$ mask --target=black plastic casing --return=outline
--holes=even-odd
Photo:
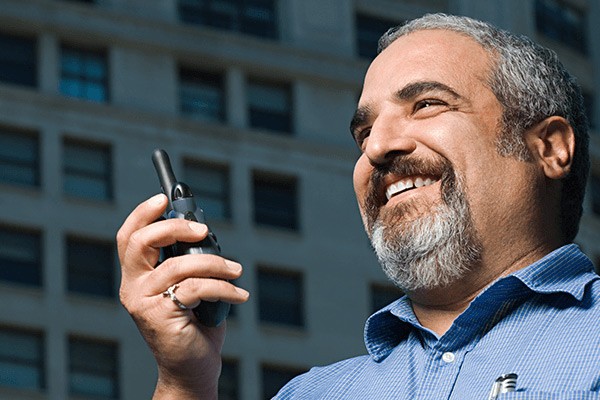
[[[185,183],[177,182],[173,173],[168,155],[164,150],[158,149],[153,152],[152,158],[161,184],[163,192],[169,199],[169,207],[165,218],[179,218],[206,224],[204,214],[201,208],[197,207],[196,203],[191,190]],[[214,234],[209,228],[208,237],[197,243],[178,242],[163,249],[163,254],[165,258],[190,254],[207,254],[220,255],[220,247]],[[222,301],[213,302],[203,301],[192,311],[203,326],[215,327],[221,324],[229,314],[230,304]]]

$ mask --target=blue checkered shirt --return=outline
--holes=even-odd
[[[496,377],[512,372],[518,375],[516,392],[498,395],[497,400],[521,399],[528,400],[600,399],[600,279],[593,271],[592,262],[574,245],[567,245],[553,252],[537,262],[497,281],[484,290],[456,320],[447,332],[441,337],[420,325],[412,310],[409,299],[404,297],[372,315],[365,325],[365,342],[369,354],[323,367],[316,367],[289,382],[275,398],[280,399],[418,399],[487,400]]]

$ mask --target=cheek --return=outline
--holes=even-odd
[[[356,196],[358,201],[361,206],[364,201],[365,193],[366,195],[369,182],[370,175],[372,168],[366,156],[362,155],[357,161],[354,168],[353,177],[353,183]]]

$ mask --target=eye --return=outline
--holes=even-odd
[[[421,110],[432,109],[437,107],[438,106],[447,106],[447,103],[441,100],[435,99],[425,99],[423,100],[417,101],[414,106],[413,113],[415,113]]]
[[[361,129],[357,129],[354,133],[353,135],[356,143],[358,147],[362,152],[366,140],[369,136],[371,131],[370,127],[367,128]]]

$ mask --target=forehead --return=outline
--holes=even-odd
[[[425,81],[437,81],[465,92],[477,93],[487,80],[492,62],[490,55],[482,46],[469,37],[447,30],[436,29],[419,31],[400,37],[393,42],[382,52],[375,59],[370,66],[365,77],[363,95],[385,94],[385,88],[392,92],[410,82]]]

